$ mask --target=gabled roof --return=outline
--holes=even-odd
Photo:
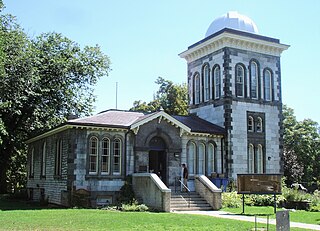
[[[132,130],[136,135],[139,130],[139,127],[153,120],[157,119],[159,123],[163,120],[180,129],[180,134],[187,133],[201,133],[219,135],[225,135],[225,129],[193,115],[187,116],[171,116],[163,111],[156,112],[149,114],[145,114],[140,112],[136,112],[116,110],[107,110],[95,115],[83,118],[72,119],[61,125],[37,136],[30,139],[26,142],[29,143],[44,138],[51,135],[65,130],[70,128],[85,127],[107,128],[116,129],[121,129]]]
[[[129,128],[132,124],[140,118],[145,116],[143,113],[139,112],[124,111],[118,110],[109,110],[101,112],[99,114],[83,118],[81,118],[70,120],[67,121],[67,124],[80,125],[104,126],[121,127],[125,127]]]
[[[208,133],[221,135],[225,135],[225,129],[219,126],[209,122],[194,115],[191,115],[187,116],[173,116],[174,118],[182,123],[191,129],[191,132],[200,133]]]

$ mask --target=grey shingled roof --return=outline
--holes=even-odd
[[[103,126],[122,127],[131,127],[129,126],[140,118],[146,116],[142,113],[138,112],[125,111],[117,110],[106,110],[108,111],[99,112],[101,113],[92,116],[70,120],[67,121],[67,124],[91,125]]]
[[[225,135],[225,129],[219,126],[202,119],[198,117],[193,115],[188,115],[190,116],[173,116],[174,118],[184,124],[191,129],[192,132],[207,133],[214,134]]]
[[[154,113],[149,114],[145,114],[140,112],[136,112],[116,110],[108,110],[98,114],[88,117],[69,120],[68,119],[67,124],[77,125],[100,126],[120,127],[125,128],[129,128],[135,122],[141,121],[141,120],[145,119],[154,114]],[[193,115],[187,116],[171,116],[185,125],[190,128],[192,132],[207,133],[223,135],[225,134],[225,129]]]

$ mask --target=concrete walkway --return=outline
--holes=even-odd
[[[217,217],[221,218],[232,219],[250,222],[255,222],[255,217],[253,216],[247,216],[234,214],[223,211],[174,211],[174,213],[193,214],[204,215]],[[290,222],[290,227],[294,227],[307,229],[312,230],[320,230],[320,225],[309,224],[303,223],[294,222]],[[257,218],[257,222],[267,224],[267,218]],[[269,224],[277,225],[276,224],[276,219],[269,219]]]

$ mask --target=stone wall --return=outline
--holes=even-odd
[[[196,192],[200,194],[200,196],[204,198],[212,207],[214,210],[218,210],[221,209],[222,205],[222,200],[221,196],[222,190],[217,188],[207,177],[203,175],[198,175],[200,176],[196,176],[195,181],[195,186]]]
[[[134,173],[132,180],[133,189],[137,198],[142,200],[142,204],[143,203],[152,208],[161,211],[170,212],[171,190],[167,188],[157,175],[152,173]]]

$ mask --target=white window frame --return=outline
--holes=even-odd
[[[102,139],[101,148],[102,149],[101,154],[101,175],[105,175],[110,174],[110,158],[111,146],[110,148],[111,143],[109,138],[106,137]],[[105,166],[104,163],[104,162],[106,162]],[[105,145],[106,143],[107,147]]]
[[[189,142],[187,145],[187,164],[189,175],[194,175],[196,170],[196,144],[193,142]]]
[[[253,144],[249,144],[248,149],[248,173],[254,173],[255,162],[254,153],[254,146]]]
[[[201,142],[199,145],[198,154],[198,174],[203,175],[205,174],[205,165],[206,167],[205,161],[206,157],[205,153],[206,149],[205,144]]]
[[[199,104],[200,102],[200,75],[198,74],[196,74],[194,78],[195,88],[195,104]]]
[[[112,143],[113,143],[112,147],[113,153],[113,165],[112,172],[113,170],[113,175],[121,175],[122,159],[122,142],[120,138],[115,138]],[[117,171],[115,170],[118,169]],[[117,146],[119,147],[116,147]]]
[[[272,101],[272,75],[270,71],[269,70],[265,70],[264,75],[264,97],[265,101]]]
[[[209,101],[210,97],[210,84],[209,69],[208,65],[205,65],[203,69],[204,83],[204,102],[205,102]]]
[[[249,132],[254,132],[254,120],[252,116],[248,116],[248,127],[247,128]]]
[[[207,171],[209,172],[207,172],[210,177],[212,172],[213,173],[216,172],[215,165],[215,160],[216,162],[215,157],[216,159],[215,155],[216,155],[215,145],[211,143],[209,143],[208,146],[208,154]]]
[[[263,132],[263,121],[261,117],[258,117],[257,120],[256,127],[256,131],[259,132]]]
[[[99,154],[99,139],[95,136],[91,136],[89,140],[89,174],[98,174],[98,170]],[[93,145],[94,144],[96,145]]]
[[[44,142],[43,145],[42,150],[41,165],[41,176],[45,176],[46,174],[46,142]]]
[[[214,73],[214,77],[215,91],[214,95],[215,97],[213,98],[218,99],[221,97],[221,77],[220,68],[219,66],[215,66],[213,73]]]
[[[259,81],[258,66],[256,62],[252,61],[250,65],[250,97],[253,99],[258,99],[258,91]]]
[[[257,147],[256,161],[256,165],[257,173],[263,173],[263,150],[262,145],[259,144]]]
[[[244,85],[245,74],[243,66],[239,64],[237,64],[236,67],[236,79],[235,77],[236,85],[236,96],[242,98],[244,97],[244,87],[245,83]],[[241,91],[241,95],[237,93],[240,91]],[[242,75],[239,75],[239,73],[242,73]]]

